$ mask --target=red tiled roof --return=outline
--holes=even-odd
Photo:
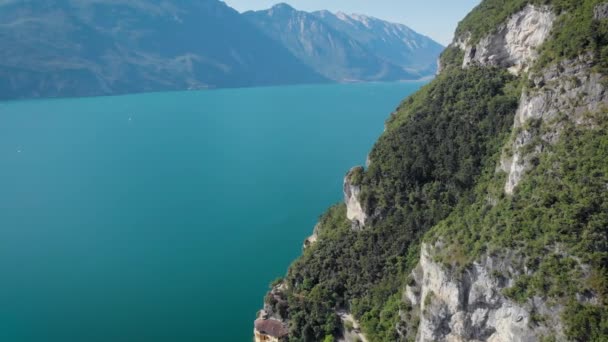
[[[288,332],[287,328],[280,321],[271,319],[257,319],[254,324],[257,331],[263,334],[274,337],[279,338],[286,336]]]

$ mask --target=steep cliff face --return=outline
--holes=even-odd
[[[529,79],[531,87],[522,93],[520,104],[515,117],[513,138],[501,160],[501,169],[508,174],[505,189],[506,194],[512,194],[515,188],[521,180],[527,170],[531,168],[535,159],[543,151],[545,146],[557,142],[563,125],[559,116],[563,116],[577,125],[586,124],[585,114],[596,112],[608,104],[608,93],[602,80],[604,76],[593,71],[590,58],[586,55],[574,60],[565,61],[542,70],[537,74],[532,74]]]
[[[344,200],[347,210],[347,218],[352,221],[354,230],[358,230],[364,227],[368,217],[362,206],[360,199],[361,189],[359,185],[354,184],[354,178],[362,172],[362,168],[356,167],[349,171],[344,180],[343,193],[344,191]]]
[[[560,127],[552,121],[560,114],[569,116],[576,123],[581,123],[583,113],[597,111],[607,102],[605,85],[601,82],[603,75],[592,70],[593,58],[589,55],[582,55],[574,59],[562,61],[529,75],[530,89],[524,89],[514,124],[513,138],[501,160],[501,169],[509,175],[504,189],[507,194],[512,194],[531,162],[543,149],[543,143],[555,143],[559,136]],[[539,48],[549,38],[556,16],[552,7],[527,5],[524,9],[514,14],[494,32],[484,37],[476,44],[470,44],[471,36],[469,32],[455,38],[452,46],[464,51],[463,69],[474,65],[489,67],[494,66],[505,68],[516,75],[529,70],[530,66],[535,64],[539,56]],[[594,20],[602,20],[607,18],[608,4],[604,3],[594,7]],[[543,134],[535,134],[528,124],[533,124],[537,130],[541,124],[544,129]],[[522,153],[523,149],[532,151]]]
[[[538,341],[544,336],[554,335],[563,341],[562,325],[559,319],[560,307],[548,307],[546,302],[538,296],[528,303],[521,304],[509,299],[502,294],[503,289],[513,286],[515,277],[527,271],[521,268],[521,257],[516,253],[507,253],[501,257],[487,256],[475,262],[463,272],[452,269],[434,260],[435,249],[440,249],[444,246],[440,243],[434,246],[423,244],[421,248],[421,255],[419,264],[413,271],[404,294],[404,301],[414,307],[412,311],[402,315],[418,315],[420,319],[419,327],[409,334],[417,341],[479,341],[502,342],[516,341],[529,342]],[[535,314],[550,318],[540,323],[535,321]],[[408,336],[407,328],[402,330],[403,336]],[[408,321],[408,317],[404,317],[404,321]]]
[[[462,247],[450,248],[455,244],[442,242],[450,236],[434,235],[434,244],[422,244],[419,262],[411,274],[403,294],[406,310],[401,311],[401,321],[398,327],[401,338],[419,341],[545,341],[571,341],[572,329],[566,335],[564,301],[532,293],[518,301],[506,295],[522,286],[520,281],[534,276],[538,269],[528,267],[536,262],[522,250],[503,250],[499,253],[484,253],[459,266],[456,260],[463,255],[445,255]],[[470,35],[457,38],[451,46],[464,51],[463,68],[475,66],[508,68],[515,75],[524,73],[524,84],[510,137],[503,150],[496,172],[505,172],[504,195],[512,196],[527,173],[536,168],[541,157],[552,151],[564,132],[578,127],[580,132],[597,129],[605,120],[608,107],[608,93],[605,73],[598,72],[597,61],[591,53],[583,53],[577,58],[564,60],[530,71],[530,67],[538,63],[538,49],[550,36],[551,28],[556,18],[551,7],[536,7],[530,5],[513,15],[495,32],[483,38],[475,45],[469,45]],[[572,290],[579,304],[567,304],[582,307],[586,302],[602,307],[600,293],[580,288]],[[575,258],[574,267],[582,279],[588,278],[591,265],[583,263],[580,258]],[[608,3],[594,7],[594,20],[603,20]],[[561,257],[569,258],[560,245],[545,244],[549,255],[554,248]],[[498,200],[489,194],[485,205],[496,206]]]
[[[303,244],[303,248],[307,248],[312,246],[317,242],[319,237],[320,223],[317,223],[314,228],[313,231],[312,235],[311,235],[307,238],[305,240]]]
[[[521,11],[511,16],[508,21],[500,26],[496,32],[488,35],[474,45],[470,45],[467,38],[457,38],[456,45],[465,48],[465,57],[463,61],[463,67],[468,67],[472,65],[493,66],[508,68],[511,73],[518,74],[523,71],[527,71],[538,55],[537,48],[546,40],[549,35],[555,19],[555,15],[549,7],[545,6],[541,7],[528,5]]]

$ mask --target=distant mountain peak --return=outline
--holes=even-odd
[[[282,2],[283,3],[278,3],[274,5],[269,9],[272,11],[296,11],[296,9],[290,5],[286,3]]]
[[[289,4],[285,2],[279,2],[281,3],[276,3],[276,4],[271,7],[273,8],[283,8],[294,9],[294,7]]]

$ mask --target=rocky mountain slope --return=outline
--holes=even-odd
[[[328,209],[315,228],[315,237],[266,299],[263,316],[283,322],[290,330],[289,341],[353,340],[353,325],[341,319],[350,312],[368,341],[605,341],[608,337],[608,75],[608,3],[602,0],[509,0],[484,0],[459,24],[454,41],[441,56],[441,73],[427,86],[404,101],[386,122],[386,129],[370,153],[367,166],[354,168],[345,176],[345,203]]]
[[[244,14],[250,21],[275,40],[279,41],[301,60],[325,77],[337,81],[369,81],[415,79],[435,74],[436,66],[435,59],[443,49],[441,45],[415,32],[404,25],[390,23],[377,19],[360,15],[347,15],[343,13],[334,14],[327,11],[309,13],[297,10],[284,3],[263,11],[251,11]]]
[[[216,0],[187,1],[166,1],[142,0],[117,1],[101,0],[88,1],[80,0],[0,1],[0,41],[3,48],[0,52],[0,98],[9,98],[102,95],[135,92],[316,82],[323,82],[325,79],[299,61],[285,48],[257,30],[235,10]]]
[[[429,38],[414,31],[405,25],[392,23],[372,17],[358,14],[346,14],[342,12],[334,13],[327,11],[318,11],[311,13],[324,21],[329,26],[355,40],[381,58],[410,72],[416,72],[422,75],[435,75],[437,66],[434,59],[445,49],[440,44]]]
[[[300,22],[298,32],[285,21],[273,22],[273,29],[293,36],[294,41],[301,37],[325,37],[301,42],[314,51],[315,57],[300,52],[289,39],[280,39],[259,28],[259,24],[249,16],[242,15],[219,0],[180,1],[136,0],[121,1],[107,0],[12,0],[0,2],[0,88],[0,99],[105,95],[139,92],[331,82],[331,81],[416,79],[433,73],[415,58],[429,53],[433,58],[440,53],[441,47],[408,31],[395,37],[408,37],[417,48],[411,49],[391,43],[382,50],[395,54],[401,53],[413,58],[411,62],[406,59],[400,64],[369,52],[370,47],[337,31],[313,15],[297,12],[307,20]],[[379,31],[367,30],[368,39],[382,40]],[[327,37],[335,37],[335,42],[327,44]],[[399,26],[394,26],[395,32],[405,31]]]

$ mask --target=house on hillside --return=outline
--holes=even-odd
[[[254,324],[254,330],[255,342],[282,342],[286,340],[288,334],[288,330],[286,326],[281,322],[277,320],[271,319],[257,319]]]

